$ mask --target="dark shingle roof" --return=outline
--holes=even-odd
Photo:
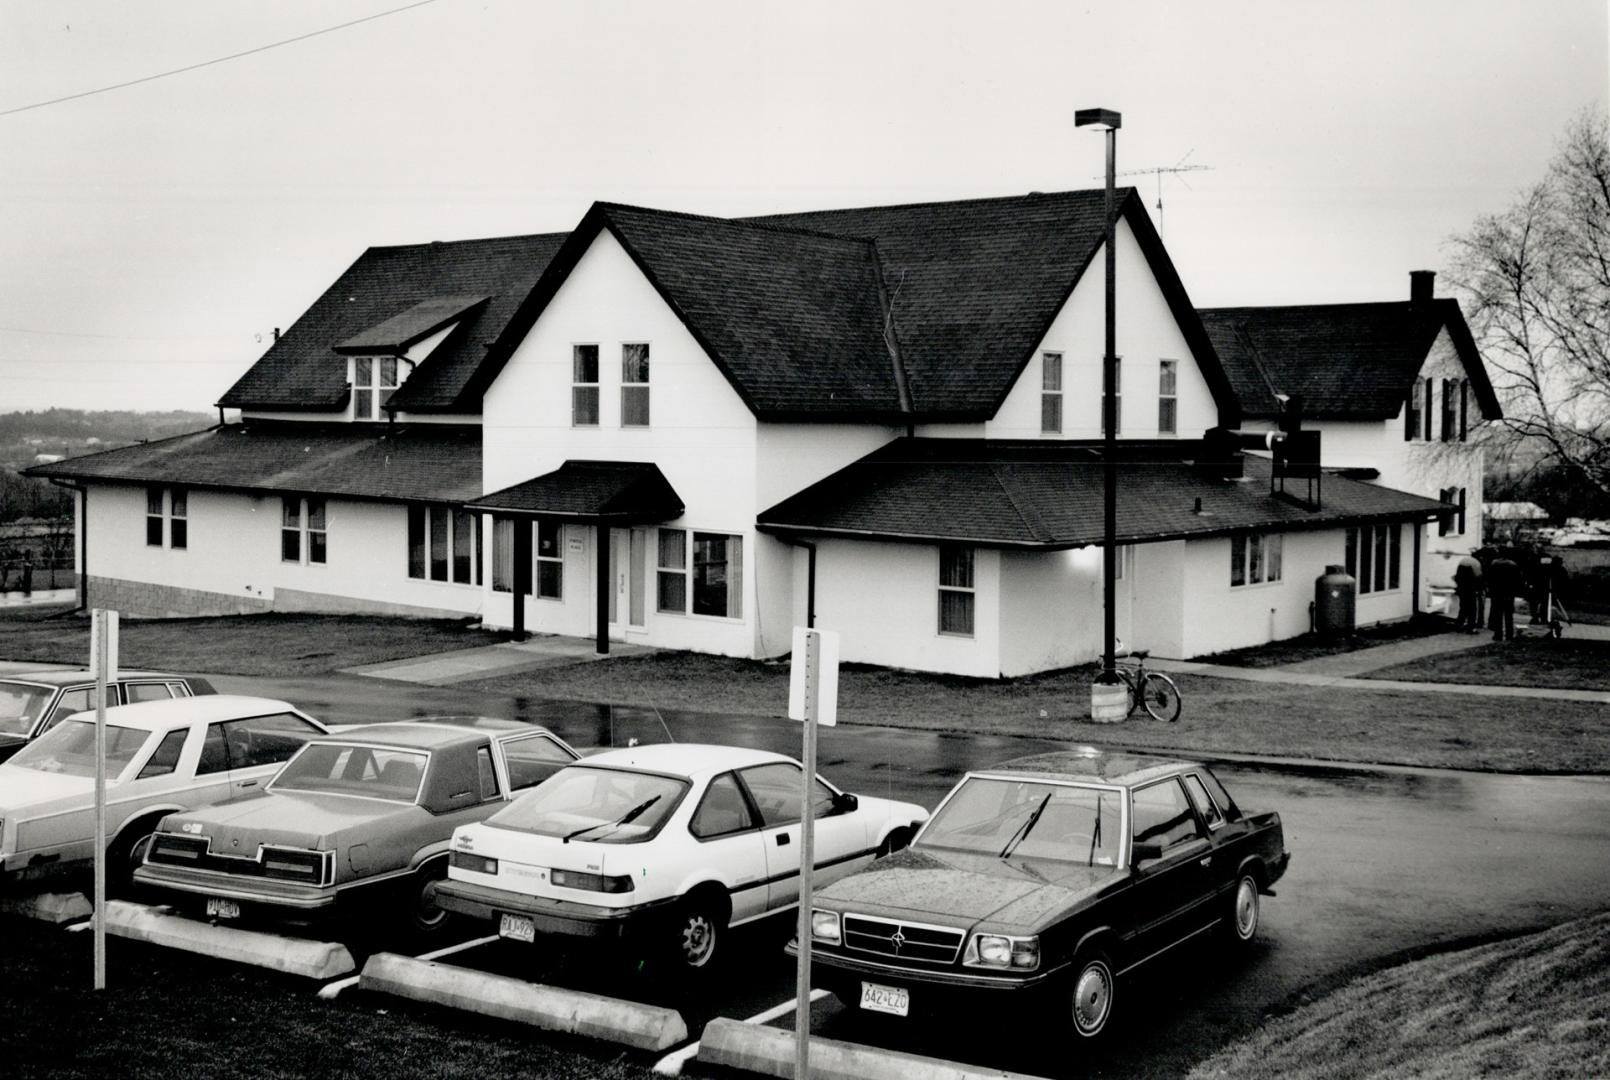
[[[393,396],[391,403],[406,410],[478,413],[482,387],[474,381],[491,342],[542,274],[566,235],[550,234],[369,249],[297,320],[217,403],[226,407],[254,409],[329,410],[343,407],[347,398],[346,366],[333,351],[335,346],[404,314],[417,305],[442,298],[487,297],[487,302],[458,326]]]
[[[904,438],[895,441],[761,513],[756,520],[762,531],[930,541],[949,540],[1003,547],[1071,547],[1101,542],[1103,535],[1103,468],[1098,444]],[[1205,475],[1190,464],[1199,443],[1123,443],[1119,473],[1117,534],[1121,543],[1218,535],[1249,529],[1301,530],[1368,520],[1431,518],[1444,506],[1419,496],[1330,475],[1323,479],[1322,510],[1312,511],[1270,494],[1270,461],[1257,457],[1244,458],[1246,480],[1231,481]]]
[[[1499,416],[1499,406],[1456,300],[1444,298],[1419,306],[1404,302],[1204,309],[1199,314],[1246,417],[1274,417],[1281,411],[1274,394],[1301,395],[1304,416],[1337,419],[1388,419],[1399,413],[1438,333],[1446,326],[1486,417]]]
[[[36,467],[28,472],[33,476],[239,490],[295,492],[365,499],[464,502],[479,494],[481,479],[481,433],[476,426],[441,424],[353,424],[253,420]]]
[[[356,354],[375,353],[399,353],[440,330],[472,307],[488,299],[484,296],[442,296],[424,300],[334,346],[335,352]]]
[[[554,471],[474,500],[473,508],[491,511],[511,511],[590,520],[605,519],[641,523],[665,521],[681,516],[685,505],[655,464],[643,462],[568,460]]]

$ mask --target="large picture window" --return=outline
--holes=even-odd
[[[1045,352],[1042,359],[1042,434],[1061,434],[1063,423],[1063,388],[1062,353]]]
[[[439,506],[411,505],[408,509],[408,576],[417,579],[479,585],[482,579],[480,566],[481,528],[479,515],[463,509]]]
[[[572,426],[597,426],[599,422],[599,349],[597,344],[576,344],[573,350]]]
[[[1283,535],[1279,533],[1243,533],[1231,536],[1231,586],[1236,587],[1277,582],[1283,579]]]
[[[1346,535],[1345,566],[1348,573],[1356,578],[1359,595],[1398,589],[1400,584],[1401,542],[1401,525],[1391,524],[1364,526],[1348,529]]]
[[[938,629],[940,634],[970,636],[974,634],[975,580],[974,571],[974,548],[960,545],[941,545],[939,552]]]
[[[645,343],[622,345],[621,426],[648,426],[650,422],[649,345]]]
[[[742,536],[662,528],[658,530],[657,559],[657,610],[663,613],[704,615],[737,619],[743,616]]]

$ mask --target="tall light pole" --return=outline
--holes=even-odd
[[[1121,126],[1121,114],[1113,110],[1097,108],[1076,110],[1075,122],[1078,127],[1095,125],[1106,132],[1105,212],[1105,347],[1103,363],[1103,396],[1102,403],[1104,498],[1103,583],[1104,623],[1103,667],[1099,680],[1104,683],[1113,681],[1115,662],[1116,501],[1116,371],[1115,322],[1116,318],[1115,195],[1116,133]]]

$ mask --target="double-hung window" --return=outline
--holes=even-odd
[[[573,349],[572,426],[598,426],[599,422],[599,348],[597,344],[576,344]]]
[[[1421,426],[1423,384],[1417,377],[1411,386],[1404,412],[1405,422],[1405,428],[1404,435],[1405,441],[1413,441],[1418,437]]]
[[[649,356],[650,349],[647,343],[622,345],[621,421],[622,426],[648,426],[650,421]]]
[[[159,547],[163,545],[164,537],[164,489],[160,487],[148,487],[147,492],[146,533],[146,545]]]
[[[187,493],[183,488],[172,488],[169,493],[170,505],[169,538],[172,549],[186,549],[188,542]]]
[[[1345,566],[1348,573],[1356,578],[1359,595],[1399,589],[1401,568],[1401,537],[1399,524],[1392,524],[1369,525],[1348,529],[1346,535]]]
[[[658,530],[656,589],[656,607],[660,613],[705,615],[729,618],[742,618],[742,536],[662,528]]]
[[[282,502],[281,550],[282,561],[287,562],[321,565],[327,562],[327,531],[325,501],[319,498],[292,496],[284,496]]]
[[[1042,434],[1058,434],[1062,432],[1063,414],[1062,353],[1047,352],[1042,355]]]
[[[373,420],[381,418],[385,406],[400,384],[399,377],[399,363],[396,357],[356,356],[354,360],[353,395],[354,420]]]
[[[941,545],[939,549],[938,632],[945,635],[973,636],[974,632],[975,595],[975,553],[973,547],[962,545]]]
[[[1239,533],[1231,537],[1231,586],[1236,587],[1277,582],[1283,579],[1283,533]]]
[[[1462,487],[1450,487],[1439,490],[1439,501],[1457,509],[1443,514],[1438,520],[1438,536],[1464,536],[1466,529],[1466,515],[1467,489]]]
[[[1178,362],[1173,360],[1160,360],[1159,368],[1158,433],[1171,435],[1177,433],[1177,384]]]
[[[407,566],[409,578],[463,584],[481,584],[480,550],[481,542],[480,515],[459,508],[417,505],[408,506],[407,528],[408,550]]]
[[[187,548],[187,494],[183,488],[166,489],[158,485],[146,488],[146,545],[159,547],[163,546],[165,533],[171,548],[178,550]]]

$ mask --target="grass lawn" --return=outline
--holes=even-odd
[[[254,969],[109,937],[107,990],[98,996],[91,991],[92,934],[69,934],[37,922],[5,917],[0,922],[0,1058],[10,1078],[151,1078],[155,1080],[225,1077],[447,1078],[527,1077],[541,1079],[651,1080],[650,1062],[615,1049],[470,1016],[352,992],[330,1003],[316,999],[313,984],[273,976]]]
[[[1526,701],[1465,695],[1323,688],[1186,676],[1177,679],[1185,702],[1181,720],[1168,726],[1137,717],[1117,726],[1088,721],[1090,667],[997,682],[846,665],[840,672],[840,721],[919,729],[981,732],[1210,754],[1218,752],[1520,772],[1602,772],[1610,770],[1610,706],[1546,700]],[[507,695],[778,717],[786,714],[789,665],[666,652],[511,675],[470,684],[477,689]]]
[[[1267,1025],[1259,1033],[1201,1063],[1189,1074],[1192,1080],[1233,1077],[1243,1080],[1314,1080],[1398,1076],[1453,1080],[1476,1076],[1541,1077],[1610,1077],[1610,913],[1528,936],[1432,957],[1370,975]]]
[[[1363,678],[1415,680],[1490,685],[1528,686],[1610,691],[1610,641],[1564,638],[1526,637],[1507,642],[1494,642],[1471,649],[1423,658],[1370,672]]]
[[[1347,637],[1333,637],[1310,633],[1281,641],[1195,657],[1198,661],[1231,666],[1257,668],[1276,667],[1316,658],[1346,653],[1379,645],[1444,633],[1453,628],[1453,620],[1441,615],[1420,615],[1401,622],[1360,628]]]
[[[465,620],[435,620],[361,616],[273,613],[258,615],[160,620],[121,620],[119,632],[120,664],[126,668],[148,668],[183,672],[273,676],[315,675],[341,668],[497,643],[498,635],[478,629]],[[0,657],[10,660],[87,665],[90,646],[90,618],[71,614],[70,609],[11,609],[0,609]]]

